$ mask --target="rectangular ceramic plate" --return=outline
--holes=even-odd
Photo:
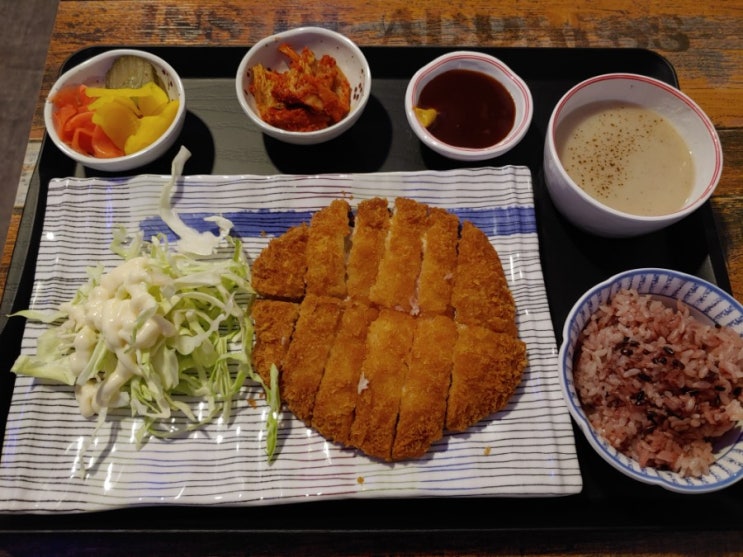
[[[455,496],[548,496],[578,493],[582,485],[569,417],[557,381],[555,336],[551,324],[539,256],[530,171],[523,166],[422,172],[303,176],[188,176],[177,193],[175,209],[191,227],[209,227],[202,217],[218,213],[231,220],[252,261],[271,238],[302,221],[337,197],[347,197],[353,205],[364,198],[404,196],[448,209],[484,230],[498,251],[516,303],[520,335],[527,344],[528,365],[519,388],[506,409],[460,434],[444,436],[423,460],[386,464],[328,442],[285,412],[281,422],[278,458],[269,466],[264,453],[264,402],[251,406],[247,399],[259,399],[256,387],[246,390],[234,405],[234,421],[214,424],[185,437],[168,441],[152,440],[138,451],[131,434],[137,422],[123,415],[114,416],[104,428],[95,432],[95,421],[81,417],[72,389],[19,376],[8,417],[0,477],[0,489],[5,494],[0,509],[15,512],[76,512],[148,504],[249,505],[329,498]],[[146,238],[169,231],[158,216],[158,200],[167,177],[150,175],[126,179],[54,179],[50,185],[32,296],[32,309],[52,309],[72,298],[77,288],[86,281],[86,268],[100,263],[110,270],[120,261],[108,248],[117,225],[143,230]],[[32,354],[44,325],[29,324],[21,351]]]

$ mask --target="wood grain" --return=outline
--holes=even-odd
[[[31,137],[39,140],[43,134],[41,108],[44,98],[66,58],[79,49],[93,45],[249,45],[276,31],[301,25],[321,25],[341,31],[362,45],[404,45],[570,47],[648,48],[662,55],[675,67],[681,88],[707,112],[720,133],[726,166],[712,204],[723,241],[723,250],[734,294],[743,298],[743,219],[739,218],[743,195],[743,40],[743,3],[735,1],[720,1],[710,4],[698,0],[614,2],[610,0],[526,0],[493,3],[489,0],[411,2],[407,0],[360,2],[353,0],[331,0],[320,3],[292,0],[276,0],[266,7],[262,1],[198,0],[143,2],[136,0],[63,0],[59,5],[46,63],[39,102],[32,124]],[[8,245],[0,262],[0,282],[9,262],[12,245]]]

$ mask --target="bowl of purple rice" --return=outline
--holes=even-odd
[[[718,286],[695,276],[672,270],[645,268],[620,273],[588,290],[574,305],[565,322],[558,360],[561,388],[571,415],[589,443],[608,464],[629,477],[679,493],[706,493],[726,488],[743,478],[743,305]]]

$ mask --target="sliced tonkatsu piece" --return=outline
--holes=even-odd
[[[520,382],[523,371],[526,365],[526,348],[523,342],[511,334],[495,332],[484,327],[464,325],[460,324],[453,354],[452,378],[447,400],[446,429],[454,431],[463,431],[489,415],[504,408]]]
[[[254,322],[254,330],[256,339],[252,354],[253,364],[256,371],[267,385],[270,383],[270,373],[271,365],[275,364],[280,371],[283,366],[283,362],[289,346],[299,312],[299,304],[280,300],[258,299],[253,302],[251,310],[251,316]]]
[[[499,257],[485,233],[471,223],[466,221],[462,227],[458,248],[457,265],[451,302],[455,312],[455,318],[458,323],[482,326],[500,332],[517,335],[515,304],[507,283]]]
[[[343,302],[337,298],[307,294],[299,308],[299,314],[280,375],[280,389],[282,398],[297,417],[309,424],[311,420],[315,397],[323,375],[326,362],[335,338],[337,328],[343,308]]]
[[[252,285],[259,294],[266,297],[299,300],[305,295],[305,284],[306,262],[305,255],[308,236],[308,228],[305,223],[291,228],[281,236],[272,239],[252,265]]]
[[[385,251],[379,266],[378,274],[369,294],[370,300],[382,307],[397,309],[406,312],[417,313],[416,287],[422,259],[422,235],[426,225],[428,209],[426,205],[407,198],[397,198],[385,244]]]
[[[366,357],[363,364],[355,415],[351,430],[350,443],[368,455],[385,460],[390,460],[402,389],[407,371],[407,359],[412,343],[415,326],[415,318],[408,314],[393,310],[382,309],[377,319],[371,323],[367,336],[366,349]]]
[[[526,348],[518,338],[515,304],[498,254],[485,234],[468,221],[461,225],[455,214],[407,198],[396,198],[392,212],[384,198],[361,201],[351,222],[348,202],[339,199],[315,214],[308,225],[296,226],[272,241],[253,264],[253,284],[259,296],[252,309],[256,337],[252,357],[257,372],[268,382],[272,363],[279,367],[280,397],[296,417],[331,441],[351,446],[372,457],[392,462],[421,457],[445,431],[461,432],[506,406],[520,382],[526,363]]]
[[[451,318],[440,315],[432,317],[421,317],[417,319],[405,382],[402,389],[398,420],[392,451],[392,460],[400,460],[421,457],[427,452],[431,444],[442,437],[445,419],[447,395],[450,386],[451,378],[453,349],[457,338],[457,326]]]
[[[422,263],[417,288],[417,299],[421,314],[446,314],[450,309],[451,296],[457,261],[457,245],[459,234],[459,220],[457,216],[443,209],[432,207],[429,212],[427,225],[422,240]]]
[[[360,202],[355,215],[347,266],[347,290],[350,297],[361,300],[368,301],[370,288],[374,284],[377,274],[380,261],[384,252],[386,239],[390,221],[390,214],[387,200],[383,198],[375,198]]]
[[[346,200],[336,199],[329,206],[317,212],[311,219],[305,255],[307,263],[305,279],[307,293],[326,296],[346,297],[346,245],[350,231],[349,214],[350,208]]]
[[[316,396],[312,417],[312,426],[326,438],[344,444],[348,444],[358,395],[362,364],[366,354],[366,339],[369,326],[378,317],[378,310],[367,305],[350,301],[346,305],[338,330],[325,367],[325,371]]]

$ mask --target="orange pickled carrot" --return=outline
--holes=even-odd
[[[71,147],[77,151],[87,155],[93,155],[93,148],[92,143],[93,133],[93,129],[88,129],[80,127],[74,130],[71,142]]]
[[[91,103],[94,99],[86,94],[87,87],[85,85],[81,85],[78,91],[78,97],[80,106],[87,108]]]
[[[67,87],[61,89],[53,96],[52,101],[55,106],[59,108],[63,106],[67,106],[78,107],[78,87]]]
[[[66,133],[74,133],[75,129],[82,128],[88,129],[92,133],[94,126],[92,119],[93,115],[93,111],[85,111],[83,112],[79,112],[67,120],[62,130]]]
[[[62,136],[65,125],[70,118],[77,114],[77,110],[74,106],[69,104],[66,104],[61,106],[54,112],[53,116],[54,122],[54,126],[61,138]]]
[[[79,141],[73,138],[76,129],[82,126],[89,131],[92,138],[93,125],[92,120],[92,113],[84,115],[89,112],[87,107],[93,99],[86,95],[86,85],[76,85],[60,89],[51,100],[56,108],[53,118],[57,133],[64,142],[72,146],[73,142],[79,145]],[[84,140],[85,145],[90,142]]]
[[[60,89],[53,97],[52,101],[56,107],[68,105],[76,107],[86,107],[92,100],[86,93],[86,85],[77,85]]]
[[[66,121],[60,134],[64,141],[70,145],[73,149],[84,154],[89,155],[93,155],[92,142],[92,138],[95,125],[92,121],[93,114],[90,110],[77,113]]]

